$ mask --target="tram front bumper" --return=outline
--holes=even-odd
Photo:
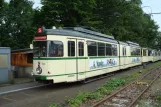
[[[33,77],[37,80],[47,80],[47,77],[46,76],[38,75],[33,75]]]

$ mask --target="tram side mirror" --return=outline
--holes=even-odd
[[[33,49],[33,44],[30,44],[30,49]]]

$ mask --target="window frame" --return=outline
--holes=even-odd
[[[98,43],[95,41],[88,40],[87,42],[87,53],[88,57],[97,56],[98,56]],[[94,47],[95,46],[96,48],[95,52],[96,51],[96,53],[95,53],[96,55],[89,55],[89,47],[88,49],[89,46],[93,46]],[[88,44],[91,43],[95,43],[95,45],[91,45]]]
[[[122,51],[123,56],[127,56],[126,51],[126,46],[122,47],[123,53]]]
[[[34,42],[46,42],[46,47],[45,52],[46,50],[46,55],[44,56],[40,56],[41,57],[50,57],[48,56],[49,52],[49,51],[48,47],[49,48],[48,44],[48,40],[33,40],[33,57],[40,57],[38,56],[35,56],[35,49],[36,51],[35,47]]]
[[[112,48],[112,56],[118,56],[118,52],[117,45],[115,44],[111,44]],[[115,51],[116,51],[116,52],[115,53]]]
[[[76,41],[70,40],[68,40],[67,43],[67,48],[68,52],[67,50],[67,55],[68,57],[76,57]],[[69,42],[74,42],[74,56],[71,56],[71,46],[70,49],[70,56],[69,55]]]
[[[106,44],[101,42],[97,42],[97,55],[100,56],[106,56],[105,52],[106,50]],[[99,47],[102,47],[100,48],[104,47],[104,55],[98,55],[100,54],[99,51],[100,50]],[[98,45],[103,44],[105,45],[103,46],[104,45],[100,46]],[[101,50],[103,50],[102,48]]]
[[[47,47],[48,53],[47,51],[47,56],[50,57],[64,57],[64,45],[63,41],[57,40],[48,40],[47,43],[48,46]],[[62,51],[62,56],[52,56],[48,55],[50,54],[50,42],[61,42],[63,47],[61,48],[63,48]]]
[[[143,50],[143,54],[141,55],[146,56],[147,56],[146,51],[148,50],[144,49]]]
[[[78,56],[84,56],[85,54],[84,55],[85,51],[84,53],[84,46],[85,48],[84,43],[85,42],[79,41],[78,42]],[[83,50],[83,55],[80,55],[80,46],[79,43],[82,43],[83,45],[82,49],[81,50]]]
[[[106,43],[106,54],[105,55],[107,56],[113,56],[112,55],[112,44],[108,43]],[[109,51],[110,55],[109,54],[107,55],[107,50],[110,49],[110,53]],[[108,45],[108,49],[107,46]]]

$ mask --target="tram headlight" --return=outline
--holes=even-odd
[[[42,73],[42,68],[40,67],[39,66],[36,70],[37,73],[40,74]]]

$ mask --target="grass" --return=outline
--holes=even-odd
[[[161,107],[161,90],[157,92],[156,91],[154,99],[156,102],[156,107]]]
[[[57,107],[57,104],[52,104],[48,107]]]
[[[156,101],[160,102],[161,104],[161,92],[159,92],[156,97]]]
[[[77,96],[74,98],[67,98],[66,103],[67,101],[67,105],[65,106],[74,107],[78,107],[82,104],[86,102],[89,102],[93,100],[98,101],[105,96],[109,95],[117,89],[126,84],[127,84],[135,79],[139,77],[144,73],[155,68],[159,67],[161,64],[161,62],[156,62],[158,63],[155,63],[150,66],[146,67],[146,68],[141,70],[137,72],[135,72],[127,76],[117,78],[113,78],[111,79],[103,85],[97,89],[93,92],[79,92]],[[161,100],[161,93],[160,96],[157,97],[158,100]],[[50,106],[53,107],[59,107],[57,106]]]
[[[144,99],[140,101],[139,100],[138,107],[161,107],[161,91],[157,91],[159,92],[156,92],[154,96],[152,97],[154,98],[148,99]]]

